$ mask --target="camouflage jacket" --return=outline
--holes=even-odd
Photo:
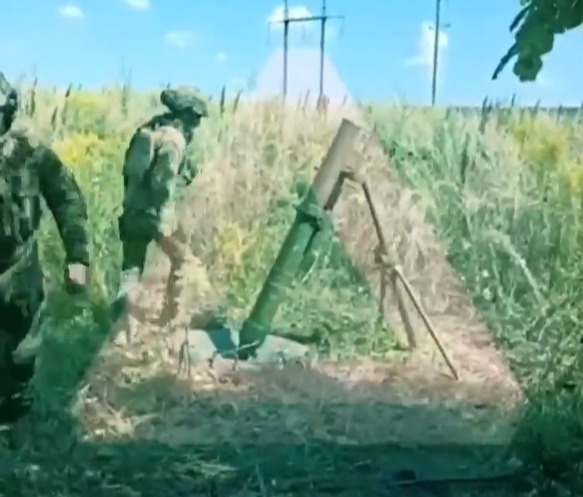
[[[182,189],[191,183],[195,175],[194,165],[187,159],[187,142],[182,132],[171,125],[166,124],[151,130],[154,138],[154,146],[152,162],[145,174],[147,179],[133,178],[124,173],[124,212],[136,215],[143,214],[152,218],[157,225],[157,230],[168,235],[176,229],[177,223],[175,208]],[[135,134],[126,154],[126,159],[135,139]]]
[[[0,270],[6,269],[18,260],[24,247],[38,231],[42,215],[41,197],[53,214],[65,249],[67,263],[76,263],[89,264],[89,234],[87,228],[88,216],[84,198],[74,178],[51,148],[43,145],[33,137],[31,133],[24,128],[14,127],[0,139]]]

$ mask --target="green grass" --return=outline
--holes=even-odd
[[[530,462],[543,465],[549,472],[583,476],[581,462],[583,455],[583,384],[581,380],[583,369],[581,322],[583,311],[581,304],[583,269],[581,250],[583,239],[581,199],[572,197],[557,163],[546,161],[539,170],[510,136],[514,121],[500,112],[495,112],[485,122],[478,116],[462,116],[455,113],[404,116],[398,120],[392,118],[398,111],[376,107],[370,113],[392,165],[397,169],[403,181],[421,195],[429,209],[429,215],[448,251],[449,261],[461,276],[476,305],[503,349],[529,400],[529,405],[515,442],[523,457]],[[540,134],[527,137],[527,145],[542,140]],[[565,133],[576,131],[576,124],[565,122]]]

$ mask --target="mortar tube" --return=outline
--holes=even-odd
[[[300,267],[301,276],[310,271],[313,265],[318,259],[320,250],[324,244],[330,242],[332,238],[332,234],[334,229],[331,217],[326,215],[323,225],[320,230],[314,232],[304,252],[304,258],[301,262]],[[341,194],[345,178],[345,174],[341,173],[338,178],[327,202],[324,207],[324,213],[331,214]],[[313,252],[318,253],[314,256]]]
[[[288,232],[277,257],[268,275],[252,309],[240,332],[238,359],[245,360],[255,356],[257,350],[264,342],[281,303],[285,291],[296,276],[306,251],[314,234],[322,225],[325,214],[324,210],[333,192],[360,131],[359,127],[344,118],[319,169],[310,188],[298,208],[297,215]]]

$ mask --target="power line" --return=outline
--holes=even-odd
[[[327,22],[332,19],[340,19],[344,20],[345,16],[339,15],[330,15],[327,13],[326,0],[322,0],[322,9],[320,15],[316,15],[300,17],[289,17],[289,7],[288,0],[284,0],[284,15],[282,20],[273,22],[277,24],[283,24],[284,29],[283,52],[283,88],[282,88],[284,100],[287,96],[288,86],[288,62],[289,40],[289,28],[291,23],[303,23],[307,22],[320,21],[320,56],[319,79],[319,99],[321,100],[324,95],[324,67],[326,30]]]

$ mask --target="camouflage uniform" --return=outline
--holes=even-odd
[[[89,264],[86,204],[74,179],[53,151],[37,142],[26,128],[13,123],[17,106],[17,94],[9,89],[4,105],[0,106],[0,214],[0,417],[10,421],[27,407],[23,395],[35,369],[35,352],[25,356],[17,354],[24,340],[34,333],[45,296],[43,286],[43,276],[40,264],[36,237],[42,216],[41,196],[55,218],[65,249],[68,269],[77,264],[87,268]],[[0,72],[0,91],[5,89],[1,82],[6,81]]]
[[[188,258],[193,257],[184,234],[179,227],[176,217],[176,203],[185,187],[191,184],[197,170],[187,156],[187,148],[192,139],[194,130],[199,126],[201,119],[208,116],[207,105],[197,90],[185,88],[163,90],[160,99],[170,112],[154,118],[136,130],[126,153],[124,168],[124,192],[123,211],[119,221],[120,238],[123,246],[122,274],[117,303],[123,306],[129,294],[139,282],[143,273],[148,247],[153,241],[167,255],[171,263],[170,275],[167,282],[165,305],[161,317],[162,323],[170,320],[176,315],[177,307],[179,271]],[[144,171],[135,173],[126,167],[129,153],[139,134],[146,130],[151,132],[153,144],[150,158],[144,157]],[[122,311],[118,305],[117,312]]]

